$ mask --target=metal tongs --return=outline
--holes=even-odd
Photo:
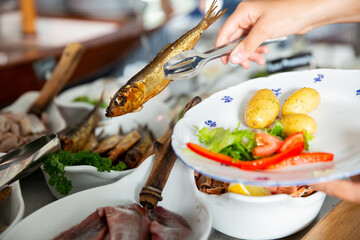
[[[239,42],[243,40],[247,36],[244,36],[230,42],[225,45],[215,48],[204,53],[199,52],[195,50],[188,50],[181,53],[177,55],[170,59],[167,63],[163,65],[163,69],[165,77],[165,79],[174,80],[180,80],[190,78],[195,76],[199,74],[204,65],[211,60],[227,55],[234,49]],[[287,37],[280,37],[282,38],[269,39],[264,42],[260,46],[283,41],[287,39]]]
[[[5,186],[10,184],[14,182],[27,176],[36,170],[42,164],[41,157],[46,154],[53,152],[60,149],[60,143],[59,139],[56,134],[48,134],[37,139],[14,150],[0,157],[0,190]]]

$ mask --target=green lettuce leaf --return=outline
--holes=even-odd
[[[281,123],[277,121],[275,121],[275,124],[273,128],[271,129],[263,129],[271,135],[273,136],[277,136],[283,139],[284,141],[285,137],[283,133],[283,127]]]
[[[250,160],[254,160],[251,151],[256,145],[254,135],[255,137],[255,133],[251,132],[250,129],[244,130],[239,130],[240,123],[239,125],[235,130],[231,132],[230,129],[225,129],[222,127],[215,128],[211,130],[205,127],[199,130],[197,135],[200,142],[205,144],[207,149],[215,153],[221,153],[233,157],[235,162],[237,159]]]

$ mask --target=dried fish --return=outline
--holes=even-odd
[[[123,154],[138,141],[141,137],[140,133],[136,130],[134,130],[129,133],[116,145],[114,149],[110,151],[109,156],[109,157],[113,163],[114,162],[118,159],[119,156]]]
[[[136,167],[140,166],[144,160],[145,160],[150,156],[154,154],[154,147],[152,146],[149,148],[148,149],[146,153],[145,153],[137,164]]]
[[[74,153],[79,151],[83,149],[88,140],[90,136],[100,119],[99,112],[102,96],[99,102],[87,116],[82,120],[78,123],[63,130],[59,132],[59,136],[61,143],[62,150],[70,151]]]
[[[94,152],[98,152],[96,153],[102,154],[114,148],[124,137],[116,134],[106,138],[100,141],[100,142],[93,151]]]
[[[85,151],[90,151],[96,146],[98,142],[94,132],[94,130],[90,135],[85,145],[82,150]]]
[[[146,127],[140,129],[141,133],[141,139],[128,151],[127,152],[124,159],[124,162],[127,166],[127,168],[133,168],[137,166],[139,161],[140,161],[147,152],[149,148],[151,148],[155,139],[150,130]]]

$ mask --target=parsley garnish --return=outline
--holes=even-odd
[[[71,191],[72,187],[72,183],[65,175],[65,166],[88,165],[96,167],[98,171],[103,172],[105,171],[110,172],[111,170],[120,171],[124,170],[127,165],[121,162],[114,166],[109,158],[105,158],[101,157],[98,153],[92,153],[88,151],[80,151],[77,153],[72,153],[68,151],[58,151],[44,156],[44,170],[48,173],[50,177],[48,182],[51,186],[55,186],[55,188],[59,193],[63,195],[67,195]]]

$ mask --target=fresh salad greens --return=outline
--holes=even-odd
[[[95,106],[96,105],[98,104],[99,100],[93,99],[91,99],[87,96],[80,96],[76,98],[72,101],[75,102],[84,102]],[[100,106],[102,108],[106,108],[107,106],[106,102],[103,101]]]
[[[207,149],[215,153],[220,153],[232,157],[234,162],[239,159],[243,160],[247,160],[251,161],[257,158],[252,155],[252,149],[256,147],[255,137],[255,133],[250,130],[252,129],[239,130],[240,122],[238,126],[234,131],[231,132],[230,129],[225,129],[221,127],[211,129],[211,130],[205,127],[201,129],[197,128],[198,132],[197,135],[200,142],[205,144]],[[271,135],[279,137],[284,140],[283,127],[280,122],[276,121],[272,129],[262,129]],[[313,136],[306,133],[305,131],[304,135],[305,149],[308,150],[308,141],[312,140]]]
[[[44,156],[44,171],[48,173],[50,177],[49,180],[49,184],[56,187],[55,188],[61,195],[66,195],[70,192],[72,188],[72,184],[70,180],[65,176],[65,172],[64,168],[67,166],[84,165],[88,165],[96,167],[98,171],[103,172],[105,171],[110,172],[110,170],[121,171],[125,169],[126,165],[122,162],[121,162],[114,166],[109,158],[105,158],[101,157],[98,153],[92,153],[88,151],[80,151],[76,153],[72,153],[68,151],[58,151]]]
[[[283,141],[285,138],[285,137],[283,133],[283,127],[280,122],[276,121],[275,120],[275,124],[273,128],[271,129],[264,129],[266,132],[273,136],[277,136],[281,138]]]
[[[309,150],[309,143],[307,143],[315,138],[315,137],[314,135],[310,135],[305,129],[304,134],[304,148],[305,150]]]
[[[199,141],[207,145],[207,149],[215,153],[219,153],[227,155],[233,157],[235,161],[239,159],[246,160],[254,160],[251,151],[256,145],[255,140],[255,133],[251,132],[250,129],[244,130],[239,130],[240,124],[232,133],[229,129],[225,129],[221,127],[210,130],[205,127],[199,130],[197,136],[199,137]]]

